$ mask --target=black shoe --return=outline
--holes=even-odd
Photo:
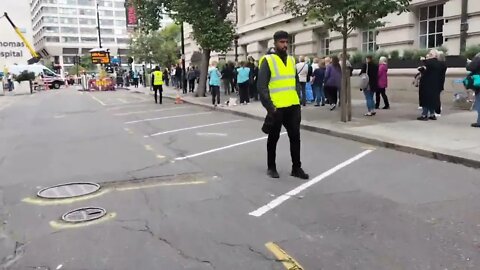
[[[316,104],[313,106],[318,107],[320,106],[320,104]]]
[[[435,115],[433,115],[428,118],[431,120],[437,120],[437,119]]]
[[[322,103],[321,106],[325,106],[325,103]]]
[[[279,174],[276,169],[268,169],[267,174],[269,176],[272,178],[280,178]]]
[[[421,116],[417,118],[417,120],[422,121],[428,121],[428,117],[426,116]]]
[[[390,106],[385,106],[381,109],[387,110],[390,109]]]
[[[379,106],[375,106],[375,109],[378,110],[379,108]]]
[[[480,128],[480,124],[478,123],[472,123],[471,126],[472,127],[476,128]]]
[[[299,169],[292,169],[291,176],[306,180],[309,179],[309,175],[305,173],[303,169],[301,168],[297,168]]]

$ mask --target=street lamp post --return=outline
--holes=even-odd
[[[184,24],[182,20],[181,25],[181,49],[182,57],[181,55],[182,67],[182,88],[184,93],[185,93],[187,88],[186,77],[185,57],[185,47],[184,28]]]
[[[99,10],[99,5],[97,1],[96,8],[97,22],[97,26],[98,38],[99,48],[102,48],[101,37],[100,23]]]

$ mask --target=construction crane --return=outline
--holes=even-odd
[[[5,17],[9,22],[11,26],[12,26],[16,33],[20,38],[28,49],[30,53],[32,56],[32,58],[28,60],[28,64],[32,64],[36,63],[40,61],[41,57],[34,49],[21,32],[19,28],[15,25],[8,15],[6,11],[3,16],[0,17],[1,18]]]

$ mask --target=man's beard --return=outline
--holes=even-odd
[[[287,50],[285,50],[281,49],[283,50],[277,50],[277,54],[280,56],[287,56]]]

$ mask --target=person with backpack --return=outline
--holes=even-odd
[[[378,88],[378,65],[374,64],[373,57],[369,55],[366,57],[366,61],[363,65],[360,73],[361,81],[361,91],[363,91],[366,100],[367,112],[363,115],[368,116],[372,116],[376,115],[375,108],[375,104],[373,99],[374,95]]]
[[[470,73],[464,81],[465,88],[475,91],[475,99],[474,108],[477,112],[477,121],[471,124],[471,127],[480,128],[480,52],[472,60],[472,61],[468,63],[466,68]]]
[[[306,107],[306,88],[307,78],[309,71],[309,67],[308,63],[305,62],[305,58],[304,56],[300,56],[299,61],[300,62],[296,64],[296,70],[298,78],[299,76],[299,81],[301,88],[301,104]]]
[[[420,105],[422,108],[422,115],[416,119],[422,121],[437,120],[435,113],[435,109],[438,107],[440,99],[440,92],[442,91],[443,87],[442,77],[444,72],[443,67],[438,60],[438,50],[433,49],[428,53],[426,58],[422,57],[424,65],[418,68],[421,73],[419,88],[419,93]]]

